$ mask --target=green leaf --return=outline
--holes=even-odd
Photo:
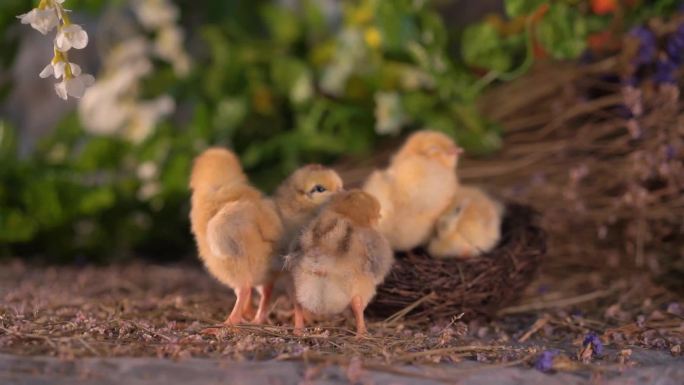
[[[217,130],[221,131],[225,130],[228,137],[232,137],[234,133],[237,129],[238,125],[242,123],[247,114],[247,103],[243,97],[227,97],[221,100],[220,100],[216,107],[216,112],[213,118],[213,125]]]
[[[411,13],[407,12],[410,8],[406,1],[398,0],[382,1],[377,3],[376,14],[375,14],[377,26],[381,32],[383,41],[382,46],[389,50],[404,50],[405,42],[418,40],[419,36],[419,30]]]
[[[31,239],[37,231],[38,227],[35,221],[29,216],[16,209],[4,209],[0,214],[0,241],[5,242],[22,242],[31,240]]]
[[[515,18],[513,17],[523,16],[527,15],[534,11],[542,4],[549,1],[545,0],[506,0],[504,2],[506,14],[510,17]]]
[[[17,155],[16,150],[17,141],[16,132],[10,124],[4,120],[0,120],[0,162],[9,162]]]
[[[285,57],[273,61],[271,67],[271,76],[279,93],[285,95],[289,94],[293,86],[300,76],[307,71],[307,67],[302,61],[292,57]]]
[[[176,156],[171,157],[163,172],[161,180],[163,183],[164,189],[166,193],[184,192],[187,191],[188,181],[188,177],[190,170],[191,160],[189,156],[185,154],[181,154]]]
[[[588,33],[588,27],[585,19],[576,8],[562,3],[554,3],[544,17],[537,26],[536,35],[540,42],[553,58],[558,59],[570,59],[578,57],[586,48],[586,40]]]
[[[297,16],[294,11],[284,6],[273,4],[269,4],[263,7],[262,14],[266,22],[266,25],[270,32],[271,37],[279,43],[289,45],[295,42],[300,37],[301,33],[300,24]]]
[[[474,105],[466,104],[452,105],[452,110],[455,116],[457,123],[457,127],[454,133],[457,142],[469,152],[477,154],[482,154],[489,153],[499,148],[502,143],[500,134],[501,130],[500,126],[488,121],[479,113]]]
[[[512,64],[512,57],[510,52],[507,52],[506,44],[494,27],[486,23],[481,23],[467,27],[463,34],[462,43],[462,52],[464,60],[469,65],[497,71],[504,72],[511,68]]]
[[[93,215],[100,211],[110,207],[115,203],[115,195],[111,188],[107,187],[101,187],[93,189],[87,191],[83,196],[79,198],[78,205],[78,211],[83,214],[88,215]]]
[[[58,185],[52,180],[44,179],[34,181],[22,194],[22,199],[25,206],[35,220],[42,225],[48,227],[54,226],[61,222],[65,214],[58,193]]]

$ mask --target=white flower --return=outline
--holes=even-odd
[[[128,139],[135,143],[140,143],[151,134],[160,120],[174,111],[175,107],[175,102],[170,96],[164,95],[150,101],[141,102],[136,105],[131,113],[130,120],[125,135]]]
[[[165,25],[167,25],[175,22],[178,17],[178,8],[173,4],[167,0],[136,0],[133,9],[141,23],[146,29],[153,30]]]
[[[39,75],[42,78],[46,78],[54,75],[55,78],[58,79],[63,77],[65,72],[66,62],[60,61],[56,63],[50,63],[43,69]],[[80,75],[82,71],[80,66],[74,63],[70,63],[71,71],[74,76]]]
[[[377,92],[375,95],[376,108],[375,106],[375,120],[376,118],[375,131],[379,134],[398,134],[407,118],[404,115],[399,96],[396,92]]]
[[[82,74],[69,78],[65,77],[63,81],[59,83],[55,84],[55,90],[58,96],[66,101],[69,95],[75,98],[79,98],[83,96],[86,88],[94,83],[94,76],[87,74]]]
[[[158,194],[161,190],[161,184],[157,181],[150,181],[145,183],[144,183],[138,191],[137,196],[139,200],[144,201],[149,200]]]
[[[44,35],[45,35],[59,24],[59,20],[55,11],[53,8],[47,8],[43,9],[33,9],[28,13],[17,16],[21,21],[22,24],[30,24],[35,29]]]
[[[154,178],[158,175],[158,167],[154,162],[150,161],[146,161],[138,166],[137,171],[137,176],[142,180],[150,180]]]
[[[116,88],[117,84],[106,78],[100,78],[92,87],[88,88],[78,105],[78,111],[80,120],[85,130],[96,135],[113,135],[123,126],[128,118],[130,108],[126,101],[120,100],[121,96],[121,92]]]
[[[175,25],[169,25],[161,28],[158,33],[154,48],[157,55],[161,58],[172,63],[175,73],[180,76],[186,76],[190,70],[190,61],[183,49],[183,42],[184,36],[182,29]]]
[[[312,97],[313,93],[313,82],[311,76],[308,72],[303,72],[297,79],[294,83],[290,91],[290,99],[295,103],[299,104],[304,102],[308,100]]]
[[[87,46],[88,42],[88,34],[80,25],[74,24],[69,25],[61,28],[58,33],[55,39],[55,46],[60,52],[65,52],[72,48],[77,49],[81,49]]]

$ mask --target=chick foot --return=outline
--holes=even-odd
[[[243,323],[243,315],[245,307],[246,301],[251,295],[251,286],[245,286],[234,290],[237,298],[232,311],[228,318],[224,322],[225,325],[234,325],[238,324]]]

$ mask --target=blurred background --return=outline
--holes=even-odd
[[[684,34],[679,25],[681,4],[674,0],[505,0],[468,1],[374,0],[187,1],[183,0],[68,0],[64,5],[73,11],[72,20],[87,29],[91,44],[71,57],[97,80],[82,99],[64,102],[55,95],[52,82],[37,75],[52,56],[52,41],[15,19],[37,5],[28,0],[2,0],[0,10],[0,257],[21,257],[50,262],[106,262],[138,257],[168,261],[194,255],[189,229],[187,177],[193,156],[210,144],[234,148],[254,182],[268,192],[297,166],[310,161],[337,165],[349,175],[361,175],[397,144],[403,134],[426,127],[451,134],[468,152],[462,177],[489,185],[498,196],[530,202],[543,211],[550,233],[568,238],[574,226],[590,234],[585,239],[609,244],[633,266],[659,269],[643,255],[650,245],[682,234],[681,184],[669,185],[666,195],[659,190],[650,204],[660,209],[654,220],[667,219],[664,233],[640,238],[638,228],[652,228],[639,198],[617,206],[607,202],[662,188],[663,183],[648,176],[617,181],[619,168],[600,169],[606,159],[628,159],[629,152],[643,149],[633,131],[636,114],[624,90],[677,90]],[[653,145],[653,152],[681,165],[681,130]],[[677,243],[665,256],[680,262],[683,248]],[[581,254],[585,248],[566,242],[565,256]],[[618,149],[601,141],[614,140],[633,149]],[[596,187],[612,172],[616,182]],[[613,131],[602,130],[607,122],[615,123]],[[672,202],[674,210],[663,209],[663,201]],[[595,197],[587,205],[582,197]]]

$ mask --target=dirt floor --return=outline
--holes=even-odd
[[[684,373],[681,349],[684,339],[684,308],[671,293],[640,278],[627,278],[608,283],[586,273],[560,282],[542,277],[530,287],[521,303],[504,308],[496,320],[463,319],[456,312],[450,320],[413,320],[410,314],[390,320],[370,319],[370,336],[358,341],[345,319],[327,321],[307,330],[303,337],[294,337],[289,329],[290,307],[285,296],[276,296],[268,326],[241,326],[225,329],[211,329],[223,320],[234,300],[229,290],[216,283],[196,264],[162,266],[137,263],[124,266],[98,267],[37,267],[15,262],[0,266],[0,353],[0,382],[14,384],[64,383],[161,383],[195,383],[182,378],[195,378],[196,383],[209,383],[230,376],[234,383],[267,384],[314,383],[345,383],[382,384],[456,382],[469,384],[490,383],[579,383],[601,379],[609,383],[621,383],[619,379],[674,384]]]

